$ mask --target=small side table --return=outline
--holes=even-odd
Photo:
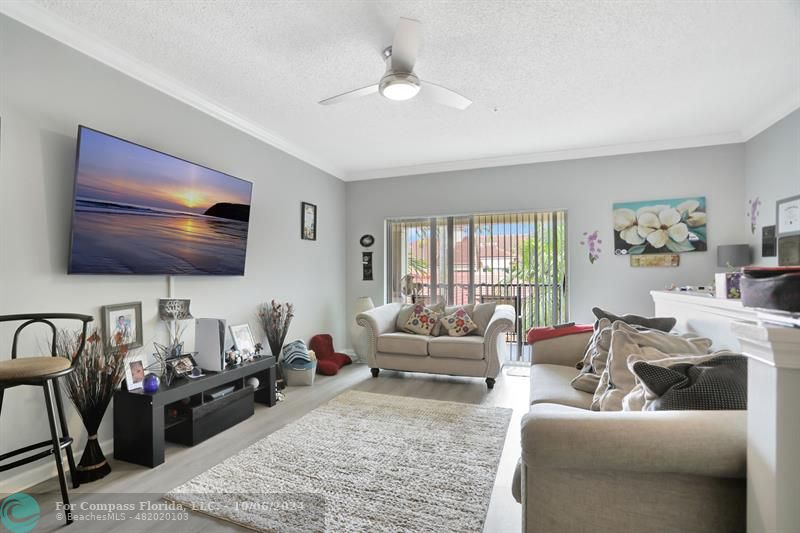
[[[751,533],[797,531],[800,526],[800,506],[797,501],[800,490],[800,417],[797,410],[800,405],[800,329],[794,328],[768,327],[735,321],[732,329],[741,342],[742,350],[748,358],[747,487],[747,531]]]

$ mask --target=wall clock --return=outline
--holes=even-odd
[[[375,240],[373,235],[368,234],[364,234],[360,239],[360,244],[364,247],[370,247],[374,244]]]

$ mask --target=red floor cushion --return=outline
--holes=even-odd
[[[340,353],[334,351],[332,336],[327,334],[318,334],[311,338],[309,344],[309,348],[314,350],[318,361],[317,372],[324,375],[335,375],[341,367],[352,363],[351,359],[347,355]],[[331,370],[335,367],[335,371]]]
[[[338,364],[331,360],[326,360],[318,359],[317,362],[317,370],[316,370],[318,374],[331,376],[337,374],[340,368]]]

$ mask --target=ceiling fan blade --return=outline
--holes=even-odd
[[[400,18],[394,37],[392,45],[391,67],[395,72],[412,73],[415,65],[420,43],[420,22],[414,19]]]
[[[373,94],[378,92],[378,84],[374,84],[347,92],[322,100],[318,102],[321,105],[330,105],[352,100]]]
[[[420,93],[426,98],[438,103],[461,110],[465,110],[472,104],[471,100],[449,89],[431,82],[425,81],[421,84]]]

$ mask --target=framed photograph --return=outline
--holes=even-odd
[[[119,335],[121,339],[121,343],[129,349],[143,347],[142,306],[141,302],[130,302],[128,303],[102,306],[101,310],[102,318],[102,329],[104,342],[109,345],[113,343],[113,340]]]
[[[795,235],[800,235],[800,195],[799,195],[778,200],[776,203],[776,231],[778,238]]]
[[[317,206],[313,204],[305,202],[301,202],[301,238],[305,240],[316,240],[317,232]]]
[[[693,197],[661,200],[613,203],[614,247],[616,255],[662,254],[707,251],[707,218],[705,197]]]
[[[167,364],[171,367],[172,371],[176,377],[182,377],[190,374],[196,365],[195,361],[191,355],[186,354],[177,357],[168,359]]]
[[[143,383],[146,372],[146,365],[144,359],[140,357],[131,357],[125,361],[126,382],[126,386],[129,391],[143,388]]]
[[[800,265],[800,234],[795,235],[785,236],[778,237],[778,266],[796,266]]]
[[[229,328],[236,348],[240,353],[249,355],[255,353],[255,342],[252,333],[248,324],[243,324],[239,325],[231,325]]]

